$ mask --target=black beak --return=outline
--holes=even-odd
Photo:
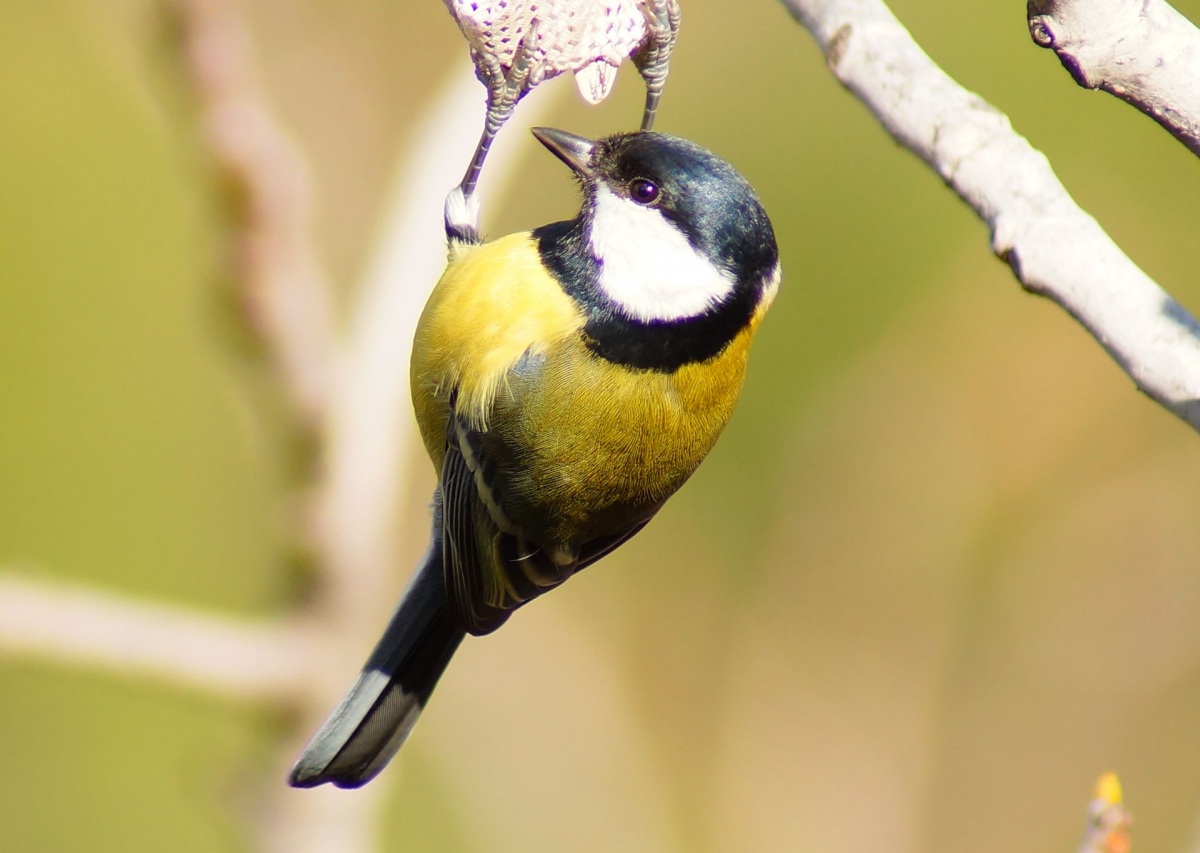
[[[535,127],[530,130],[536,138],[560,159],[585,180],[592,178],[593,172],[590,163],[595,144],[592,140],[556,129],[541,127]]]

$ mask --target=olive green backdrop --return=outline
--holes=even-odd
[[[986,227],[835,83],[806,33],[773,1],[684,0],[685,23],[657,128],[696,139],[734,162],[759,190],[782,243],[786,281],[757,346],[741,408],[711,459],[643,535],[485,640],[466,642],[393,774],[385,833],[390,849],[420,851],[1067,851],[1075,848],[1094,777],[1116,768],[1135,811],[1138,850],[1191,850],[1200,802],[1200,436],[1139,395],[1101,349],[1056,306],[1025,294],[988,250]],[[203,149],[169,14],[151,0],[9,0],[0,11],[0,567],[241,614],[279,613],[303,589],[292,537],[297,446],[269,372],[236,327],[224,263],[224,202]],[[238,851],[251,845],[245,826],[286,720],[153,683],[7,659],[0,650],[0,849]],[[314,168],[320,251],[348,306],[406,130],[464,44],[438,0],[246,0],[269,97]],[[948,3],[897,0],[892,7],[935,60],[1002,110],[1049,158],[1070,191],[1142,267],[1196,311],[1200,163],[1153,123],[1110,96],[1079,90],[1051,54],[1031,44],[1020,0]],[[575,192],[562,167],[533,142],[510,203],[487,218],[495,235],[571,214]],[[641,84],[627,66],[610,101],[588,110],[570,93],[551,123],[590,135],[632,126],[640,112]],[[1178,6],[1200,21],[1200,1]]]

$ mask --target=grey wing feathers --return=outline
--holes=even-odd
[[[441,480],[444,503],[444,542],[446,557],[446,585],[450,607],[459,621],[470,634],[481,635],[493,631],[506,620],[516,605],[508,606],[504,596],[495,588],[498,580],[495,569],[497,543],[499,531],[478,493],[475,478],[456,439],[448,442]]]

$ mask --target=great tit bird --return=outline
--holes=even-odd
[[[498,628],[518,607],[560,584],[637,533],[697,468],[726,426],[741,388],[751,341],[777,290],[781,270],[773,228],[753,189],[731,166],[694,142],[656,132],[621,133],[595,142],[563,131],[537,128],[533,134],[576,173],[583,187],[583,206],[576,218],[484,243],[466,219],[450,227],[449,263],[420,318],[411,361],[412,398],[423,441],[439,477],[433,500],[432,545],[356,683],[302,753],[290,776],[291,785],[359,787],[380,772],[406,739],[464,634],[484,635]]]

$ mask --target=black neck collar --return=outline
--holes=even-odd
[[[732,292],[721,302],[700,316],[670,321],[643,321],[628,316],[606,296],[598,284],[600,263],[589,249],[583,217],[550,224],[532,231],[544,266],[583,310],[587,317],[583,332],[586,345],[601,358],[635,369],[671,373],[688,363],[704,362],[718,355],[748,324],[758,304],[770,270],[763,270],[749,276],[739,276]]]

